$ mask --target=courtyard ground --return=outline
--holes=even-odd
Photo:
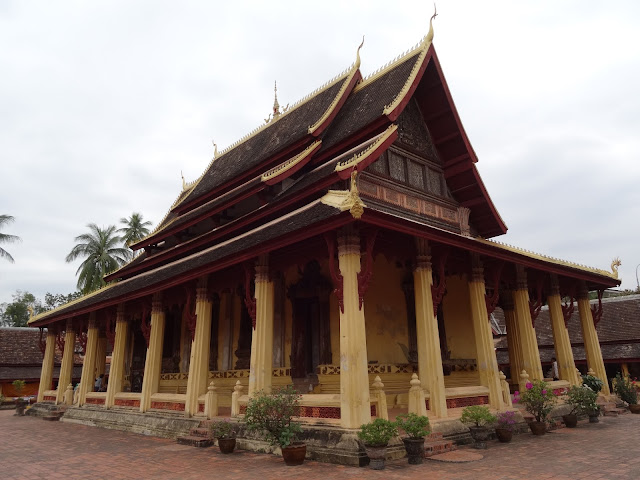
[[[13,416],[13,411],[0,411],[0,477],[4,479],[195,479],[206,478],[278,480],[285,479],[325,480],[334,479],[435,479],[511,480],[538,479],[557,480],[591,479],[623,480],[640,479],[640,415],[602,418],[599,424],[580,423],[577,429],[559,429],[539,438],[526,434],[516,436],[511,444],[489,443],[489,449],[480,452],[485,458],[471,463],[445,463],[428,460],[422,465],[409,466],[406,460],[391,462],[384,471],[374,471],[367,468],[347,467],[306,461],[302,467],[286,467],[280,457],[243,451],[230,455],[221,455],[216,447],[201,449],[178,445],[173,441],[123,432],[57,422],[46,422],[39,418]]]

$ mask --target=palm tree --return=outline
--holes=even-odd
[[[21,241],[20,237],[13,235],[0,233],[0,243],[12,243]],[[0,215],[0,229],[4,226],[14,221],[14,217],[9,215]],[[0,258],[4,258],[14,264],[14,259],[7,251],[0,247]]]
[[[102,229],[92,223],[87,225],[91,232],[77,236],[74,240],[81,243],[76,244],[66,258],[66,262],[71,262],[80,257],[86,257],[79,267],[76,273],[78,277],[77,287],[84,295],[105,285],[103,277],[125,263],[128,255],[128,250],[120,246],[122,238],[116,235],[116,227],[112,225]]]
[[[134,212],[129,219],[124,217],[120,219],[120,222],[125,225],[123,228],[118,229],[118,233],[122,233],[122,238],[126,246],[128,247],[133,244],[146,237],[149,233],[152,222],[148,221],[143,221],[143,217],[142,214]],[[130,252],[128,252],[130,256],[134,255]]]

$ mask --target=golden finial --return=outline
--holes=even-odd
[[[363,38],[361,43],[357,49],[357,56],[356,61],[354,65],[354,69],[358,69],[360,67],[361,63],[360,54],[360,50],[362,47],[364,43],[364,40],[365,38],[363,34]]]
[[[274,96],[273,115],[273,119],[277,118],[280,114],[280,106],[278,102],[277,95],[277,81],[274,81]]]
[[[183,191],[186,190],[187,186],[184,176],[181,170],[182,185]]]
[[[432,23],[433,19],[437,16],[437,11],[435,3],[434,4],[434,13],[430,19],[430,26],[429,31],[426,37],[425,38],[425,43],[427,44],[432,42],[434,36],[434,32]]]

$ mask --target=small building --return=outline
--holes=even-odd
[[[20,395],[25,396],[36,396],[40,387],[40,377],[43,357],[45,348],[44,341],[47,334],[47,330],[38,331],[31,328],[7,327],[0,327],[0,393],[6,397],[17,397],[18,395],[11,383],[16,380],[23,380],[27,383]],[[54,358],[54,365],[51,380],[44,388],[48,390],[55,387],[58,381],[62,356],[58,351]],[[77,354],[74,358],[74,364],[72,376],[74,382],[80,382],[82,360]]]
[[[610,272],[524,251],[492,240],[507,230],[480,177],[477,158],[457,112],[434,47],[432,29],[416,47],[364,79],[361,74],[359,52],[353,65],[284,111],[275,98],[272,115],[262,125],[221,152],[217,152],[198,180],[185,184],[163,220],[150,235],[130,247],[141,254],[107,278],[107,287],[31,319],[30,326],[49,327],[41,381],[50,384],[55,346],[66,337],[60,384],[69,379],[71,347],[77,335],[87,335],[87,352],[76,405],[66,415],[95,410],[104,415],[136,411],[139,416],[182,412],[185,418],[204,418],[213,414],[205,408],[210,382],[221,411],[239,416],[250,395],[292,383],[302,394],[301,419],[309,430],[322,423],[347,434],[373,418],[412,409],[429,415],[433,424],[459,418],[461,407],[481,404],[500,411],[511,407],[509,388],[498,368],[489,316],[500,303],[506,313],[511,346],[518,352],[518,370],[534,380],[544,378],[534,323],[544,302],[549,304],[556,342],[561,352],[561,379],[552,387],[560,389],[579,382],[563,314],[561,297],[576,297],[588,365],[603,379],[606,374],[588,294],[619,285],[615,261]],[[114,347],[107,392],[92,392],[94,364],[104,361],[108,343]],[[40,392],[39,401],[63,402],[63,390]]]

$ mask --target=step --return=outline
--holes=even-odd
[[[441,441],[443,438],[443,433],[441,432],[433,432],[426,437],[427,442],[432,441]]]
[[[547,430],[547,431],[551,431],[563,428],[567,427],[566,426],[563,421],[558,419],[559,420],[555,420],[551,421],[551,422]]]
[[[440,441],[429,441],[425,442],[425,458],[444,453],[456,450],[456,445],[451,441],[444,440]]]
[[[200,421],[198,429],[199,428],[212,428],[210,427],[218,421],[215,420],[203,420],[201,421]]]
[[[627,409],[621,408],[605,408],[603,414],[605,416],[616,416],[625,414],[629,413]]]
[[[177,443],[182,445],[186,445],[200,448],[204,448],[212,446],[214,444],[214,440],[211,438],[206,438],[199,436],[188,435],[184,436],[177,437]]]
[[[42,419],[46,421],[59,421],[61,417],[61,415],[47,415],[42,417]]]
[[[197,427],[198,428],[194,428],[190,429],[190,436],[195,436],[207,438],[212,438],[212,433],[210,429],[209,428]]]

